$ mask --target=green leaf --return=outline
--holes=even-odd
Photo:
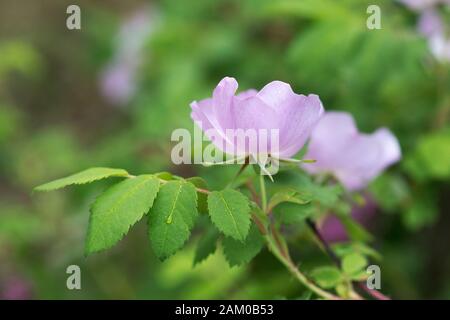
[[[207,199],[207,194],[201,192],[197,192],[198,202],[198,209],[199,213],[206,213],[208,212]],[[195,187],[203,189],[209,189],[205,180],[199,177],[192,177],[187,179],[187,181],[192,183]]]
[[[308,204],[311,200],[311,198],[306,195],[304,195],[299,192],[295,190],[290,188],[286,188],[286,189],[279,191],[273,195],[268,204],[268,209],[269,211],[281,203],[286,202],[302,205]]]
[[[205,260],[212,254],[214,254],[217,248],[217,243],[219,236],[219,232],[215,227],[211,226],[207,231],[206,234],[201,237],[196,248],[193,264],[195,265]]]
[[[323,0],[319,1],[311,0],[304,0],[300,1],[271,1],[263,2],[261,9],[265,15],[274,16],[292,16],[301,18],[320,19],[331,21],[341,19],[347,20],[353,18],[350,12],[343,3],[337,3],[331,0]]]
[[[210,193],[207,200],[209,212],[212,221],[220,231],[224,233],[224,234],[237,240],[244,241],[248,233],[250,225],[250,210],[248,198],[239,192],[231,189],[227,189],[222,191],[215,191]]]
[[[402,216],[402,220],[404,224],[407,228],[411,230],[416,231],[426,226],[432,225],[435,222],[439,215],[439,208],[437,204],[438,200],[436,194],[437,194],[431,187],[427,186],[427,188],[416,191],[413,195],[414,200],[407,209],[403,212]]]
[[[225,256],[231,267],[241,265],[250,262],[261,250],[264,245],[264,240],[258,229],[255,224],[252,224],[250,228],[249,233],[247,237],[244,242],[239,241],[229,237],[225,237],[223,241],[223,248]]]
[[[313,204],[301,205],[296,204],[286,202],[288,203],[282,203],[277,206],[274,210],[276,216],[278,221],[284,224],[294,224],[299,223],[310,217],[315,213],[317,209]]]
[[[445,129],[425,136],[421,138],[417,145],[415,152],[407,157],[404,165],[409,173],[419,180],[423,180],[427,178],[432,178],[445,180],[450,177],[450,148],[448,147],[450,144],[450,128]]]
[[[337,243],[332,245],[333,250],[339,257],[343,257],[348,254],[355,252],[359,253],[363,255],[380,261],[382,258],[381,254],[372,248],[361,242],[352,242],[350,243]]]
[[[409,187],[405,178],[399,175],[387,174],[383,174],[376,179],[370,186],[370,191],[371,195],[375,198],[377,204],[378,204],[386,211],[391,212],[395,212],[396,209],[401,208],[402,204],[407,203],[410,193]]]
[[[91,213],[86,242],[86,254],[90,254],[105,249],[109,248],[117,242],[128,232],[129,228],[142,218],[142,217],[151,207],[158,192],[159,186],[159,181],[154,175],[142,175],[134,178],[127,179],[111,187],[98,197],[91,207]]]
[[[328,208],[332,207],[338,202],[339,198],[343,193],[343,187],[337,184],[336,185],[326,186],[321,186],[313,185],[313,189],[311,190],[312,196],[313,198],[319,202],[322,207]]]
[[[252,214],[260,221],[263,227],[267,229],[268,226],[270,221],[267,215],[255,202],[251,201],[249,201]]]
[[[162,171],[164,172],[159,172],[155,174],[155,176],[163,180],[170,181],[168,180],[173,180],[174,178],[174,177],[170,172]]]
[[[157,173],[154,175],[163,180],[169,181],[172,180],[182,180],[184,179],[180,177],[172,174],[172,173],[164,171],[162,172]]]
[[[326,288],[331,288],[335,287],[340,283],[341,283],[343,279],[339,269],[335,267],[329,266],[323,266],[325,267],[320,267],[313,270],[311,274],[311,276],[321,287]]]
[[[351,239],[356,241],[367,242],[372,240],[373,236],[360,224],[348,216],[339,215],[338,217],[345,228]]]
[[[349,298],[349,290],[348,285],[345,284],[345,283],[341,283],[337,285],[335,289],[339,296],[343,298]]]
[[[166,259],[180,249],[189,238],[192,228],[198,215],[197,208],[197,199],[196,190],[193,184],[182,180],[176,180],[165,183],[161,188],[154,205],[150,211],[149,216],[149,235],[153,249],[157,257],[161,260]]]
[[[342,264],[342,270],[348,275],[354,275],[360,273],[367,265],[367,259],[362,255],[358,253],[351,253],[343,257]]]
[[[50,191],[60,189],[70,185],[79,184],[84,184],[107,178],[112,177],[126,177],[129,175],[128,172],[122,169],[106,168],[99,167],[97,168],[91,168],[80,172],[73,175],[50,182],[39,186],[34,189],[36,191]]]

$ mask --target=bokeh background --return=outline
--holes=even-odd
[[[299,295],[299,286],[267,252],[262,252],[249,266],[229,268],[220,251],[198,266],[192,267],[196,232],[185,249],[162,264],[153,256],[142,221],[112,250],[85,258],[83,252],[89,205],[100,191],[107,187],[107,182],[44,194],[32,194],[33,186],[93,166],[122,167],[133,173],[150,173],[165,170],[184,176],[201,175],[216,187],[223,186],[235,169],[172,165],[170,159],[170,134],[177,127],[192,129],[189,102],[209,96],[222,76],[235,76],[241,89],[258,88],[275,79],[290,83],[296,92],[319,94],[327,110],[346,110],[352,112],[361,131],[370,132],[381,126],[388,126],[399,138],[404,156],[402,161],[372,183],[368,189],[376,204],[376,214],[369,227],[374,235],[373,246],[381,253],[382,291],[398,299],[450,298],[450,75],[450,60],[434,57],[426,40],[416,29],[418,13],[395,1],[335,0],[194,0],[129,1],[0,0],[0,299],[30,298],[34,299],[127,298],[149,299],[180,298],[293,298]],[[66,266],[78,264],[82,271],[82,291],[66,289]],[[295,248],[305,265],[323,255],[312,243],[299,241]],[[368,4],[378,4],[382,11],[382,30],[368,30],[366,26]],[[81,7],[81,30],[67,30],[66,9],[70,3]],[[442,8],[442,14],[448,16],[448,9]]]

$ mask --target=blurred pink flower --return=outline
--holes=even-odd
[[[439,33],[439,34],[432,35],[429,39],[429,43],[430,49],[433,54],[438,60],[443,61],[450,62],[450,38],[446,38],[444,34],[443,33]]]
[[[425,11],[424,11],[419,18],[418,29],[421,34],[428,37],[436,34],[440,34],[444,32],[444,27],[441,19],[438,12],[436,10],[430,9]]]
[[[384,128],[379,129],[372,134],[364,134],[359,132],[351,115],[345,112],[326,112],[312,132],[310,141],[305,159],[313,159],[317,162],[309,164],[304,164],[303,168],[310,173],[314,174],[321,173],[331,173],[350,191],[362,189],[373,179],[379,175],[387,167],[400,160],[401,156],[401,152],[399,144],[396,138],[388,129]]]
[[[12,276],[4,281],[1,287],[0,296],[0,300],[24,300],[32,298],[32,288],[29,282],[20,277],[16,276]]]
[[[271,150],[269,141],[268,153],[275,152],[282,158],[288,158],[294,155],[303,147],[311,132],[323,113],[323,106],[318,96],[313,94],[307,96],[294,93],[289,84],[279,81],[274,81],[268,84],[260,91],[248,90],[236,95],[238,84],[234,78],[224,77],[214,90],[212,98],[191,102],[192,111],[191,116],[195,123],[207,134],[212,129],[215,137],[209,137],[218,148],[225,152],[232,150],[237,154],[243,152],[253,154],[258,150],[236,150],[240,147],[235,145],[235,141],[231,141],[227,137],[226,131],[241,129],[245,130],[250,129],[256,130],[263,129],[269,130],[273,129],[278,130],[279,136],[278,150]]]
[[[450,0],[402,0],[400,1],[410,8],[410,9],[420,13],[420,15],[417,27],[420,33],[424,35],[427,39],[429,48],[431,52],[437,60],[445,62],[450,62],[450,38],[447,37],[444,23],[439,11],[439,5],[446,5],[450,7]]]
[[[437,5],[440,4],[449,4],[450,2],[449,0],[400,0],[400,2],[404,4],[412,10],[419,11],[421,11]]]
[[[114,62],[106,67],[103,71],[101,75],[101,89],[103,94],[112,104],[117,105],[122,105],[126,104],[135,92],[136,87],[135,78],[135,69],[132,64],[126,63],[120,63]]]
[[[115,54],[113,58],[107,65],[100,75],[100,85],[102,93],[113,105],[124,105],[129,102],[136,90],[136,74],[142,62],[142,52],[146,41],[154,29],[155,17],[151,10],[145,8],[136,12],[123,23],[117,36],[117,46]]]

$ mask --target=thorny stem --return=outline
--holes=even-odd
[[[316,237],[319,241],[324,250],[327,254],[338,267],[342,266],[340,258],[336,255],[328,243],[323,237],[317,227],[315,223],[311,219],[306,219],[307,225],[308,225]],[[380,300],[392,300],[380,292],[374,289],[370,289],[362,282],[357,282],[358,286],[374,298]],[[356,292],[355,293],[352,288],[352,294],[356,294],[360,298],[361,298]]]
[[[231,187],[233,184],[241,174],[246,168],[249,164],[249,159],[248,156],[245,160],[244,164],[241,166],[239,170],[228,185],[228,187]]]

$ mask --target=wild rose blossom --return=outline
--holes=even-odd
[[[418,12],[420,15],[417,28],[419,32],[427,38],[429,48],[431,52],[437,60],[450,62],[450,39],[446,35],[445,25],[439,12],[439,5],[445,5],[450,6],[450,0],[401,0],[402,3],[412,10]]]
[[[32,292],[32,286],[28,281],[21,277],[17,275],[13,275],[8,278],[1,284],[0,289],[0,300],[24,300],[31,299],[33,295]]]
[[[421,11],[440,4],[450,4],[450,0],[401,0],[399,1],[408,7],[412,10],[419,11]]]
[[[432,37],[433,35],[442,34],[444,33],[444,26],[439,14],[436,10],[431,9],[423,12],[419,19],[418,25],[418,29],[420,33],[427,37]]]
[[[192,102],[190,106],[192,110],[191,117],[218,149],[226,153],[231,153],[238,156],[243,154],[254,155],[262,152],[260,143],[262,139],[260,132],[275,130],[279,133],[275,138],[269,133],[267,137],[267,145],[265,151],[272,156],[278,156],[282,158],[289,158],[296,154],[304,145],[314,127],[324,112],[322,104],[318,96],[313,94],[307,96],[294,93],[289,84],[279,81],[273,81],[259,91],[252,89],[236,94],[238,83],[234,78],[224,77],[215,89],[211,98]],[[258,134],[256,147],[248,143],[240,146],[235,137],[230,137],[230,132],[236,132],[240,130],[256,130]]]
[[[131,15],[121,26],[117,38],[117,46],[115,54],[111,61],[107,65],[100,75],[100,85],[102,93],[113,105],[120,106],[124,105],[129,102],[136,90],[137,84],[136,74],[142,62],[142,53],[146,40],[152,33],[155,28],[155,23],[156,17],[153,10],[145,7]]]
[[[401,157],[401,152],[399,144],[396,138],[388,129],[384,128],[379,129],[372,134],[367,134],[359,133],[354,121],[351,115],[345,112],[326,112],[312,132],[308,150],[305,158],[317,160],[315,163],[308,164],[303,166],[305,170],[312,174],[323,173],[331,173],[350,191],[364,188],[367,184],[389,166],[398,161]]]
[[[450,62],[450,38],[446,38],[443,34],[438,34],[431,37],[430,36],[429,43],[430,49],[433,54],[437,60]]]

